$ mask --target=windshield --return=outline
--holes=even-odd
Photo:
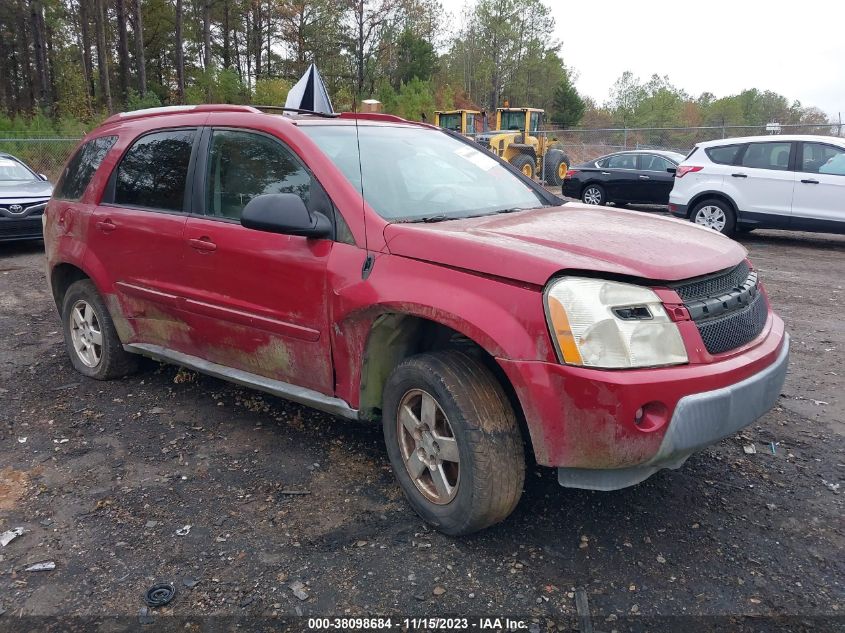
[[[517,130],[524,131],[526,114],[522,111],[502,111],[501,116],[501,130]]]
[[[443,220],[544,206],[544,201],[529,185],[502,165],[486,151],[477,149],[445,133],[417,127],[373,125],[358,125],[359,138],[356,144],[356,127],[352,125],[304,125],[299,128],[309,136],[363,195],[368,204],[387,221]]]
[[[7,157],[0,157],[0,181],[28,181],[37,180],[37,177],[27,168],[17,161]]]
[[[440,127],[452,130],[456,132],[461,132],[461,114],[449,114],[447,115],[440,115]]]

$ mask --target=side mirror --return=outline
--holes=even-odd
[[[665,170],[669,173],[674,174],[675,174],[677,170],[677,168],[675,167],[670,167]]]
[[[44,181],[49,181],[48,176],[42,173],[41,173],[37,175]]]
[[[266,194],[257,196],[248,202],[242,212],[240,220],[242,225],[246,228],[263,231],[314,238],[322,238],[329,237],[332,232],[331,221],[323,214],[316,212],[309,212],[301,198],[297,194],[284,193],[282,194]]]

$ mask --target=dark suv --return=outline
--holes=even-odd
[[[45,176],[36,173],[18,159],[8,154],[0,153],[0,241],[39,239],[42,237],[42,215],[52,192],[52,186]]]
[[[556,468],[561,485],[608,490],[636,484],[660,469],[680,467],[690,454],[751,423],[776,403],[788,364],[788,337],[741,245],[689,222],[561,201],[504,161],[458,134],[386,115],[278,116],[246,106],[208,106],[114,116],[87,137],[68,165],[47,210],[45,233],[51,289],[62,318],[67,350],[73,365],[85,376],[107,380],[133,371],[138,353],[184,366],[346,417],[381,422],[391,465],[410,503],[423,518],[449,534],[466,534],[502,520],[513,510],[523,490],[526,443],[539,464]]]

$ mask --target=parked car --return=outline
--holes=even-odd
[[[763,228],[840,233],[845,233],[845,139],[837,137],[790,135],[779,135],[728,139],[699,143],[678,168],[670,200],[670,211],[675,215],[729,235],[735,232]]]
[[[618,204],[633,203],[656,204],[667,204],[674,180],[674,170],[685,157],[681,154],[669,151],[644,150],[619,152],[601,157],[572,167],[567,171],[562,188],[563,195],[582,200],[585,204],[602,205],[612,202]]]
[[[278,117],[246,106],[207,105],[112,116],[87,137],[68,164],[46,211],[45,236],[50,286],[61,317],[69,360],[80,373],[95,379],[114,379],[134,371],[138,353],[259,389],[346,418],[381,421],[392,468],[411,506],[427,521],[449,534],[466,534],[507,518],[523,489],[525,442],[540,465],[556,467],[561,485],[605,490],[634,485],[660,469],[680,467],[690,454],[752,423],[776,402],[787,368],[788,336],[742,246],[713,232],[669,218],[647,216],[625,222],[632,212],[562,202],[511,166],[459,135],[385,114]]]
[[[52,186],[46,176],[38,174],[31,169],[22,161],[9,154],[0,153],[0,242],[6,241],[38,239],[42,238],[42,215],[52,192]]]

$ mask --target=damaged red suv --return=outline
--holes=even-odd
[[[743,247],[716,232],[675,220],[562,201],[462,136],[387,115],[281,116],[246,106],[206,106],[150,110],[113,116],[86,138],[68,163],[44,216],[50,285],[63,322],[67,350],[74,367],[88,377],[109,380],[132,372],[139,353],[252,387],[344,417],[382,422],[389,460],[410,504],[423,518],[450,535],[470,533],[505,519],[517,504],[523,488],[525,444],[541,465],[555,467],[562,486],[609,490],[637,484],[661,468],[679,468],[690,454],[750,424],[775,404],[787,370],[788,338]]]

